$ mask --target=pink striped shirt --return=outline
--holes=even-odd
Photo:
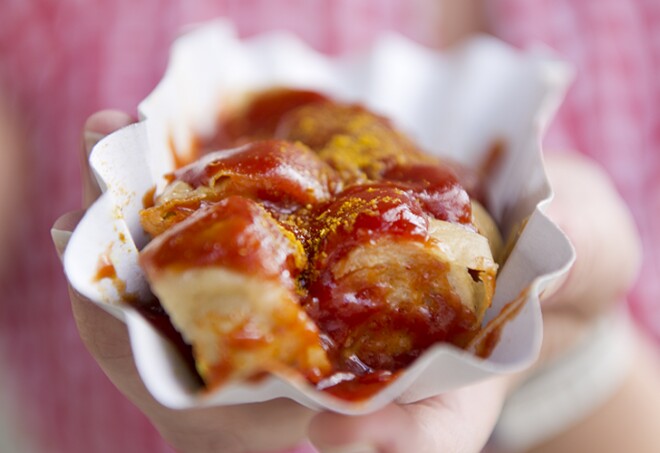
[[[569,149],[581,151],[599,161],[609,173],[632,211],[641,235],[644,254],[641,274],[630,296],[630,305],[635,315],[656,338],[660,339],[660,214],[660,80],[655,72],[660,66],[660,3],[653,0],[608,1],[568,0],[496,0],[490,4],[495,34],[521,48],[531,42],[541,41],[549,45],[577,67],[577,77],[545,141],[545,149]]]
[[[0,277],[4,297],[0,305],[0,368],[20,404],[18,415],[43,452],[171,452],[142,414],[119,395],[81,345],[70,311],[65,282],[47,231],[59,214],[79,207],[80,183],[77,156],[80,130],[86,116],[101,108],[118,108],[134,113],[137,103],[155,86],[165,67],[169,45],[182,25],[222,15],[235,21],[244,37],[277,27],[292,30],[316,48],[331,54],[366,45],[380,30],[397,30],[429,45],[436,37],[431,0],[228,0],[185,2],[181,0],[159,1],[4,0],[0,17],[0,80],[30,131],[28,146],[19,153],[30,172],[24,188],[26,211],[13,220],[15,237],[3,254],[12,267]],[[532,0],[495,0],[489,3],[495,33],[519,47],[541,39],[578,66],[578,78],[547,139],[547,147],[574,148],[595,157],[607,168],[632,209],[640,229],[646,253],[641,279],[632,293],[631,304],[639,318],[660,338],[660,262],[660,81],[652,71],[660,65],[660,4],[654,0]]]

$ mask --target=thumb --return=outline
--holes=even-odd
[[[81,166],[83,190],[83,208],[89,207],[100,194],[100,190],[89,166],[89,156],[93,148],[102,138],[118,129],[134,122],[133,118],[124,112],[113,110],[104,110],[93,114],[86,120],[83,130],[81,152]],[[51,230],[51,235],[57,254],[61,259],[72,232],[84,214],[84,210],[66,213],[56,221]]]
[[[81,149],[81,165],[83,189],[83,206],[86,208],[92,204],[100,194],[100,190],[97,182],[89,166],[89,156],[94,146],[105,136],[125,126],[132,124],[134,120],[131,116],[123,112],[115,110],[104,110],[93,114],[86,120],[83,130],[82,144]]]
[[[318,415],[310,422],[309,433],[310,439],[322,453],[405,453],[409,452],[430,453],[444,452],[463,453],[475,453],[480,451],[487,441],[498,418],[506,392],[506,381],[502,378],[497,378],[408,405],[390,405],[375,413],[363,416],[352,417],[326,412]]]

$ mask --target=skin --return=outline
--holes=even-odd
[[[72,309],[83,342],[112,382],[149,417],[166,440],[178,450],[184,452],[245,452],[270,451],[295,445],[306,435],[323,450],[341,445],[367,442],[384,452],[410,451],[412,438],[418,442],[413,451],[436,451],[434,445],[453,445],[456,451],[478,451],[485,442],[497,418],[504,396],[505,381],[491,381],[463,389],[440,398],[433,398],[418,404],[403,406],[391,405],[372,415],[352,418],[326,413],[318,414],[288,400],[277,400],[264,403],[218,408],[182,411],[176,411],[163,407],[153,399],[144,386],[135,367],[125,325],[108,315],[92,303],[71,290]],[[132,118],[120,112],[106,111],[91,116],[85,125],[83,158],[87,155],[94,143],[108,133],[132,122]],[[88,206],[100,193],[85,163],[83,169],[85,199]],[[70,232],[82,216],[82,211],[65,215],[56,222],[53,229]],[[401,428],[407,435],[401,437],[396,430],[385,436],[382,430],[383,423]],[[61,255],[66,244],[56,239],[56,247]],[[471,420],[469,431],[464,429],[466,418]],[[445,430],[435,430],[436,423],[440,423]]]
[[[481,450],[493,428],[506,395],[524,375],[495,379],[411,405],[391,405],[376,413],[359,417],[348,417],[331,413],[315,413],[287,400],[277,400],[265,403],[228,407],[181,411],[170,410],[155,402],[141,382],[134,364],[125,326],[73,291],[71,297],[73,311],[81,336],[90,352],[114,384],[149,417],[166,440],[181,452],[224,452],[267,451],[294,445],[307,435],[323,452],[347,445],[359,445],[382,453],[417,452],[476,452]],[[585,333],[594,317],[615,305],[633,281],[640,261],[639,244],[630,216],[604,173],[591,162],[574,154],[567,153],[547,158],[548,175],[556,191],[556,198],[549,213],[572,239],[578,255],[575,266],[561,287],[544,302],[545,339],[540,364],[560,355]],[[133,121],[130,117],[120,112],[105,111],[95,114],[86,122],[84,159],[94,143],[102,136]],[[651,385],[654,367],[635,367],[629,380],[646,383],[645,390],[658,392],[657,385]],[[627,381],[621,397],[631,406],[647,404]],[[85,199],[88,204],[100,194],[85,165]],[[81,217],[81,211],[60,218],[54,228],[70,231]],[[648,363],[648,353],[640,347],[637,362]],[[601,247],[612,234],[620,239],[611,247]],[[547,444],[542,451],[564,451]],[[65,244],[60,242],[57,246],[61,253]],[[608,229],[597,228],[593,225],[608,225]],[[638,398],[630,402],[630,392]]]
[[[359,417],[348,417],[331,413],[315,413],[285,399],[258,404],[184,411],[174,411],[157,404],[143,386],[134,364],[125,326],[76,293],[71,292],[72,309],[82,338],[90,352],[114,384],[149,417],[165,439],[179,451],[200,453],[221,451],[231,453],[268,451],[294,445],[306,436],[323,452],[348,452],[345,446],[354,446],[352,453],[374,451],[382,453],[427,452],[480,452],[491,433],[507,394],[528,374],[498,378],[411,405],[391,405],[376,413]],[[569,236],[577,251],[577,261],[564,283],[543,301],[544,343],[537,367],[563,354],[587,333],[593,319],[618,304],[633,282],[640,264],[639,240],[629,213],[604,172],[592,162],[573,153],[549,154],[546,159],[547,171],[556,195],[548,214]],[[625,451],[646,452],[658,451],[660,431],[654,428],[654,420],[660,419],[660,371],[648,341],[640,334],[636,339],[633,364],[621,388],[594,414],[535,450],[541,452],[600,451],[605,453]],[[439,40],[448,45],[487,27],[479,0],[444,0],[442,35]],[[86,157],[93,144],[104,135],[131,122],[131,118],[123,113],[106,111],[95,114],[86,122],[83,159],[85,208],[98,196],[98,189],[89,176]],[[80,212],[70,214],[57,221],[55,229],[71,231],[81,216]],[[66,244],[64,238],[56,238],[56,246],[61,254]]]
[[[17,214],[20,220],[22,213],[22,206],[26,204],[22,197],[25,192],[24,182],[21,177],[24,173],[25,167],[24,157],[20,151],[25,146],[27,130],[19,120],[20,115],[16,114],[10,93],[4,91],[0,85],[0,158],[3,162],[0,166],[0,212]],[[11,243],[11,239],[19,227],[16,222],[0,221],[0,273],[8,262],[3,259],[5,249],[3,245]]]

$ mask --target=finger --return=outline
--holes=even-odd
[[[51,230],[51,238],[59,258],[61,259],[65,250],[73,230],[81,219],[84,214],[84,210],[80,210],[64,214],[56,220]]]
[[[429,2],[428,5],[435,5],[439,10],[438,22],[440,23],[438,30],[440,34],[440,41],[442,45],[447,46],[457,44],[476,34],[485,32],[487,28],[486,17],[483,5],[480,0],[445,0],[441,2]]]
[[[391,405],[373,414],[356,417],[350,417],[332,413],[322,413],[315,417],[310,424],[309,433],[311,441],[323,452],[359,453],[364,452],[393,453],[417,452],[424,453],[440,452],[473,453],[479,452],[485,444],[499,415],[506,390],[506,382],[500,379],[494,379],[417,403],[403,406]]]
[[[202,452],[250,453],[264,452],[287,451],[299,444],[304,437],[312,412],[308,409],[288,399],[281,398],[261,403],[256,403],[233,406],[213,407],[180,411],[171,411],[157,423],[164,437],[179,451]]]
[[[70,288],[70,295],[74,317],[84,344],[113,384],[146,414],[154,423],[165,439],[180,451],[194,451],[200,453],[220,451],[226,452],[267,451],[293,446],[302,439],[312,414],[310,410],[290,400],[278,400],[252,405],[177,411],[166,408],[156,401],[145,386],[134,363],[128,332],[125,325]],[[124,113],[115,111],[102,111],[91,116],[85,124],[82,151],[84,195],[85,206],[89,206],[101,193],[89,167],[88,159],[92,149],[102,138],[116,130],[132,123],[133,119]],[[53,229],[53,238],[59,254],[63,253],[71,231],[81,218],[82,212],[64,216],[57,221]]]
[[[556,309],[569,309],[582,318],[590,318],[608,309],[620,300],[633,282],[639,268],[641,252],[639,239],[631,214],[606,173],[592,161],[580,155],[565,153],[548,155],[545,168],[556,196],[548,210],[549,217],[558,224],[570,239],[576,250],[576,261],[564,283],[546,303],[546,307]]]
[[[122,322],[104,311],[90,300],[81,295],[69,286],[69,292],[73,314],[79,333],[84,345],[108,378],[119,390],[123,394],[154,422],[170,411],[158,403],[150,394],[140,377],[133,358],[127,328]]]
[[[124,324],[70,288],[72,308],[79,332],[84,344],[111,382],[151,420],[164,438],[179,451],[193,451],[197,453],[218,452],[236,453],[270,451],[292,447],[303,439],[312,411],[290,400],[281,399],[256,404],[183,410],[173,410],[163,406],[155,400],[143,383],[133,359],[127,328]]]
[[[111,133],[134,122],[134,119],[129,115],[123,112],[114,110],[105,110],[92,114],[87,120],[83,129],[83,141],[81,157],[81,162],[83,186],[83,206],[88,207],[100,194],[100,189],[89,167],[89,156],[93,148],[102,138]]]
[[[86,347],[105,373],[115,385],[135,403],[141,407],[152,402],[138,375],[133,359],[127,329],[123,323],[103,310],[71,288],[69,290],[74,318],[81,337]]]
[[[370,415],[353,417],[332,413],[322,413],[316,416],[310,423],[309,432],[310,439],[322,453],[348,452],[355,453],[370,453],[383,452],[385,448],[399,443],[398,436],[402,432],[409,432],[413,430],[413,419],[405,409],[398,405],[389,405],[383,409]]]

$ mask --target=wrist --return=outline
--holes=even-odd
[[[510,382],[509,394],[493,436],[493,443],[499,450],[510,452],[525,451],[531,447],[554,437],[589,415],[611,397],[620,387],[629,373],[633,348],[630,321],[619,313],[611,313],[596,320],[585,336],[561,356],[546,363],[533,370],[529,374],[516,376]]]

